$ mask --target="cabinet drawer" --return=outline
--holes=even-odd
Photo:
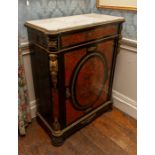
[[[99,26],[92,28],[90,28],[86,30],[76,31],[75,33],[75,31],[71,33],[68,32],[68,33],[62,35],[61,40],[61,46],[62,48],[67,47],[78,44],[93,40],[99,39],[105,37],[117,34],[118,30],[118,24],[111,24],[109,25]]]

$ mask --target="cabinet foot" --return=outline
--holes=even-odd
[[[53,146],[57,146],[57,147],[62,145],[64,142],[64,138],[62,136],[58,137],[52,136],[52,140],[51,138]]]

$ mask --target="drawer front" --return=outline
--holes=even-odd
[[[93,46],[87,47],[86,47],[66,53],[64,57],[65,69],[65,76],[66,98],[66,102],[65,100],[66,108],[66,121],[67,125],[71,124],[79,118],[83,116],[87,113],[91,111],[107,101],[108,99],[109,83],[112,64],[113,52],[114,47],[114,43],[113,39],[108,41],[104,42],[92,45]]]
[[[70,33],[63,34],[61,38],[61,46],[62,48],[67,47],[78,44],[93,40],[94,40],[108,36],[114,35],[118,33],[118,25],[116,24],[111,25],[113,24],[110,25],[100,26],[93,28],[91,28],[89,29],[76,32],[73,32],[69,34]]]

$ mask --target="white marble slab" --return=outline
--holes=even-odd
[[[92,13],[93,14],[86,14],[78,15],[63,17],[54,18],[44,19],[39,20],[27,21],[25,25],[29,27],[35,27],[37,30],[37,28],[41,30],[53,33],[61,32],[70,30],[74,30],[77,29],[91,26],[96,25],[98,25],[106,23],[110,23],[114,22],[123,21],[124,19],[123,17],[119,17],[107,15],[96,14]]]

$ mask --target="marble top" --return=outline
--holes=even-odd
[[[122,17],[118,17],[109,15],[97,14],[92,13],[90,14],[86,14],[70,16],[54,18],[44,19],[39,20],[27,21],[25,24],[26,26],[41,30],[42,31],[52,33],[56,33],[65,31],[74,30],[91,26],[103,24],[115,22],[124,21],[124,18]]]

